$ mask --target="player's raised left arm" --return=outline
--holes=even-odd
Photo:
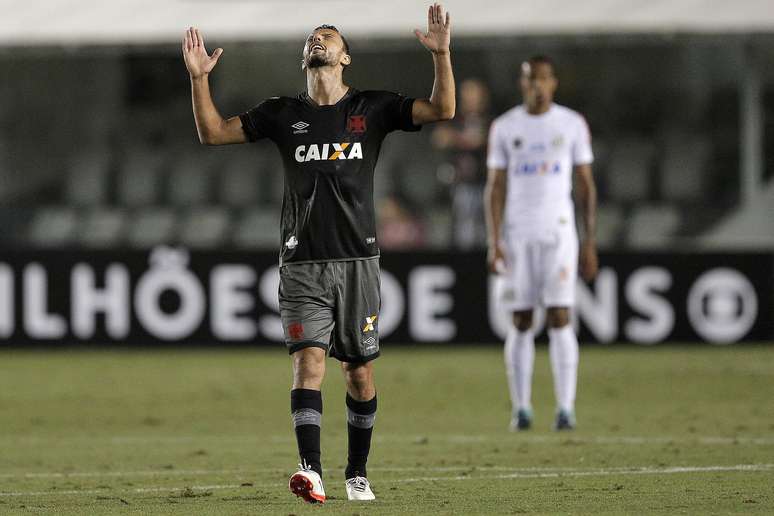
[[[575,196],[582,219],[582,225],[583,235],[581,240],[580,257],[580,272],[584,280],[590,281],[596,276],[598,268],[598,262],[595,237],[596,233],[596,217],[597,195],[591,164],[575,165]]]
[[[455,94],[455,87],[450,55],[450,29],[451,25],[449,13],[444,13],[443,7],[437,3],[428,8],[428,28],[425,34],[416,28],[415,34],[424,47],[432,53],[434,65],[434,80],[432,92],[429,99],[418,99],[413,103],[412,112],[413,123],[417,125],[450,119],[454,117],[456,107]]]

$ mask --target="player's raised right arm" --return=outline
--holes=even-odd
[[[208,77],[223,52],[221,48],[216,49],[211,56],[207,54],[202,36],[198,29],[191,27],[185,33],[182,44],[182,52],[186,67],[189,73],[191,82],[193,113],[200,142],[207,145],[219,145],[245,143],[247,138],[242,128],[242,124],[238,116],[225,119],[219,114],[212,100],[209,85]]]

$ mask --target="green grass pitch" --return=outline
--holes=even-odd
[[[578,407],[578,429],[571,433],[552,433],[553,397],[546,347],[537,349],[534,389],[535,429],[521,433],[508,432],[509,408],[500,347],[485,346],[408,348],[387,345],[376,365],[379,405],[369,473],[378,500],[371,503],[347,502],[342,477],[346,446],[344,393],[337,361],[329,360],[324,392],[323,455],[328,502],[323,507],[306,505],[287,491],[287,481],[297,462],[289,412],[290,361],[281,346],[267,350],[220,350],[0,352],[0,514],[162,514],[166,515],[439,514],[601,513],[672,514],[774,513],[774,345],[723,347],[700,346],[594,347],[582,349]]]

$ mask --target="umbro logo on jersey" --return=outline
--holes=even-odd
[[[346,142],[342,143],[299,145],[295,151],[295,158],[298,163],[304,162],[323,160],[340,160],[363,159],[361,142],[350,143]]]
[[[301,134],[309,132],[305,129],[308,128],[310,124],[307,123],[303,121],[300,121],[293,124],[290,126],[294,129],[293,134]]]

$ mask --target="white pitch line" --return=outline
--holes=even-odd
[[[572,477],[626,475],[648,475],[715,472],[751,472],[774,471],[774,464],[743,464],[728,466],[679,467],[656,468],[652,467],[636,468],[618,468],[589,470],[585,471],[581,470],[562,472],[526,473],[515,473],[487,476],[472,476],[468,475],[452,477],[422,477],[392,480],[398,483],[407,483],[437,481],[491,480]]]
[[[560,435],[515,435],[509,443],[523,443],[532,444],[555,443],[611,445],[632,445],[677,443],[711,445],[746,445],[767,446],[774,445],[774,436],[733,437],[725,436],[694,436],[690,437],[658,436],[605,436],[585,437],[577,434],[572,436]],[[275,443],[286,443],[295,442],[295,438],[290,435],[261,436],[258,434],[249,436],[217,436],[213,435],[191,436],[180,435],[176,436],[114,436],[103,439],[114,445],[132,445],[154,443],[192,443],[202,446],[209,442],[223,443],[228,442],[241,443],[268,439]],[[422,435],[392,436],[378,435],[373,438],[376,443],[396,443],[423,444],[432,442],[469,443],[503,441],[503,434],[457,434],[430,436]],[[104,438],[90,437],[81,439],[65,438],[67,439],[34,437],[0,436],[0,441],[9,442],[15,446],[22,444],[69,445],[81,441],[91,445]]]
[[[28,479],[52,479],[116,477],[120,478],[133,477],[164,476],[200,476],[223,475],[252,475],[266,473],[290,474],[292,472],[287,468],[253,468],[248,466],[240,469],[186,470],[163,469],[158,470],[116,471],[30,472],[8,473],[0,473],[0,478],[7,479],[21,478]],[[405,467],[378,466],[368,468],[372,471],[387,472],[412,472],[416,471],[437,472],[476,471],[544,472],[557,472],[576,471],[580,468],[566,467],[527,467],[459,465],[457,466],[444,466],[432,467],[423,466]],[[632,469],[627,467],[622,469]]]
[[[537,443],[535,444],[550,443],[620,445],[667,444],[671,443],[713,445],[736,445],[740,444],[765,446],[774,445],[774,437],[722,437],[710,436],[682,437],[658,436],[598,436],[594,437],[533,435],[531,436],[517,436],[512,442]],[[460,443],[466,443],[485,442],[494,440],[502,441],[502,437],[493,435],[452,435],[430,439]]]
[[[158,492],[183,493],[188,490],[201,491],[233,489],[245,487],[237,483],[232,485],[210,485],[182,487],[152,487],[125,489],[118,490],[104,489],[72,490],[58,490],[42,491],[20,492],[0,492],[0,497],[42,496],[57,495],[90,495],[95,494],[107,496],[130,493],[137,493],[137,494]],[[259,487],[269,487],[269,484],[256,486]]]
[[[106,471],[68,472],[36,472],[14,473],[4,473],[0,474],[0,478],[24,478],[31,479],[40,478],[44,479],[53,478],[78,478],[101,477],[121,477],[144,476],[162,476],[166,475],[185,476],[218,475],[247,474],[260,472],[265,473],[279,471],[285,471],[275,468],[273,469],[237,470],[176,470],[172,469],[131,471]]]
[[[173,488],[157,487],[135,488],[131,492],[140,493],[166,492],[169,491],[179,491],[184,492],[188,490],[198,490],[205,491],[214,490],[235,489],[243,487],[264,487],[276,485],[277,484],[266,484],[243,486],[240,484],[230,484],[226,485],[214,485],[194,486],[182,488]]]
[[[403,479],[379,480],[381,484],[444,481],[495,480],[586,477],[595,476],[650,475],[660,475],[717,472],[763,472],[774,471],[774,464],[739,464],[733,465],[663,467],[639,467],[605,468],[569,470],[562,471],[560,467],[553,471],[533,472],[529,473],[517,472],[507,474],[474,476],[470,475],[461,476],[419,477]],[[45,496],[56,495],[88,495],[92,494],[111,495],[130,493],[150,493],[165,492],[182,494],[189,490],[198,491],[208,491],[234,489],[245,487],[257,488],[276,488],[279,483],[242,485],[238,484],[228,484],[176,487],[151,486],[138,488],[124,489],[56,490],[20,492],[0,492],[0,497]]]

